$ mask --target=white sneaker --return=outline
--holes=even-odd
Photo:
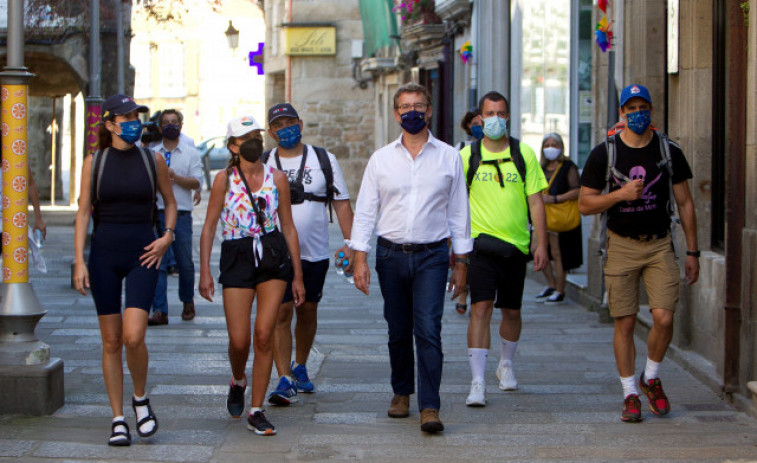
[[[518,389],[518,384],[513,372],[512,363],[511,361],[503,361],[498,367],[496,371],[496,375],[499,380],[499,388],[504,391],[510,391]]]
[[[471,387],[470,392],[466,400],[466,405],[470,407],[481,407],[485,406],[486,402],[485,395],[485,384],[482,382],[475,381],[471,383]]]

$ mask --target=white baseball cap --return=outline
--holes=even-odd
[[[241,116],[233,119],[228,123],[226,135],[227,139],[231,137],[240,137],[256,130],[264,130],[256,121],[253,116]]]

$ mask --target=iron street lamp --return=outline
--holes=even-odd
[[[239,30],[235,28],[232,24],[232,20],[229,20],[229,24],[227,29],[226,29],[225,33],[227,40],[228,45],[232,50],[236,50],[238,46],[239,42]]]

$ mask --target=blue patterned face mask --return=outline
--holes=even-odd
[[[651,114],[650,110],[643,110],[632,113],[626,114],[627,123],[627,127],[632,131],[638,135],[643,134],[651,124]]]
[[[290,126],[283,128],[277,131],[276,134],[279,140],[278,142],[279,146],[285,149],[289,149],[293,148],[299,144],[302,137],[299,124],[295,124]]]
[[[121,134],[118,134],[121,139],[129,144],[133,144],[140,139],[143,129],[141,121],[136,120],[132,121],[119,122],[121,123],[119,125],[121,130]]]
[[[470,127],[473,136],[476,140],[480,140],[484,137],[484,133],[483,128],[481,125],[475,125]]]

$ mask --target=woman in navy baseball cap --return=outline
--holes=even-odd
[[[74,284],[79,293],[86,294],[86,288],[91,288],[101,332],[103,376],[113,414],[109,445],[128,446],[132,440],[123,412],[123,379],[122,354],[124,348],[134,391],[132,407],[136,416],[136,429],[139,436],[148,438],[158,430],[158,422],[146,394],[146,383],[148,367],[148,352],[144,341],[149,313],[157,282],[159,265],[163,255],[173,241],[177,210],[165,162],[160,154],[135,145],[143,132],[138,114],[149,110],[126,95],[115,95],[108,98],[102,106],[102,121],[98,130],[99,150],[84,160],[79,205],[75,227],[75,251]],[[155,216],[155,199],[158,190],[165,201],[165,227],[163,235],[157,238],[154,230]],[[84,246],[91,215],[94,223],[88,264],[84,260]],[[125,300],[122,305],[122,286],[125,286]]]

